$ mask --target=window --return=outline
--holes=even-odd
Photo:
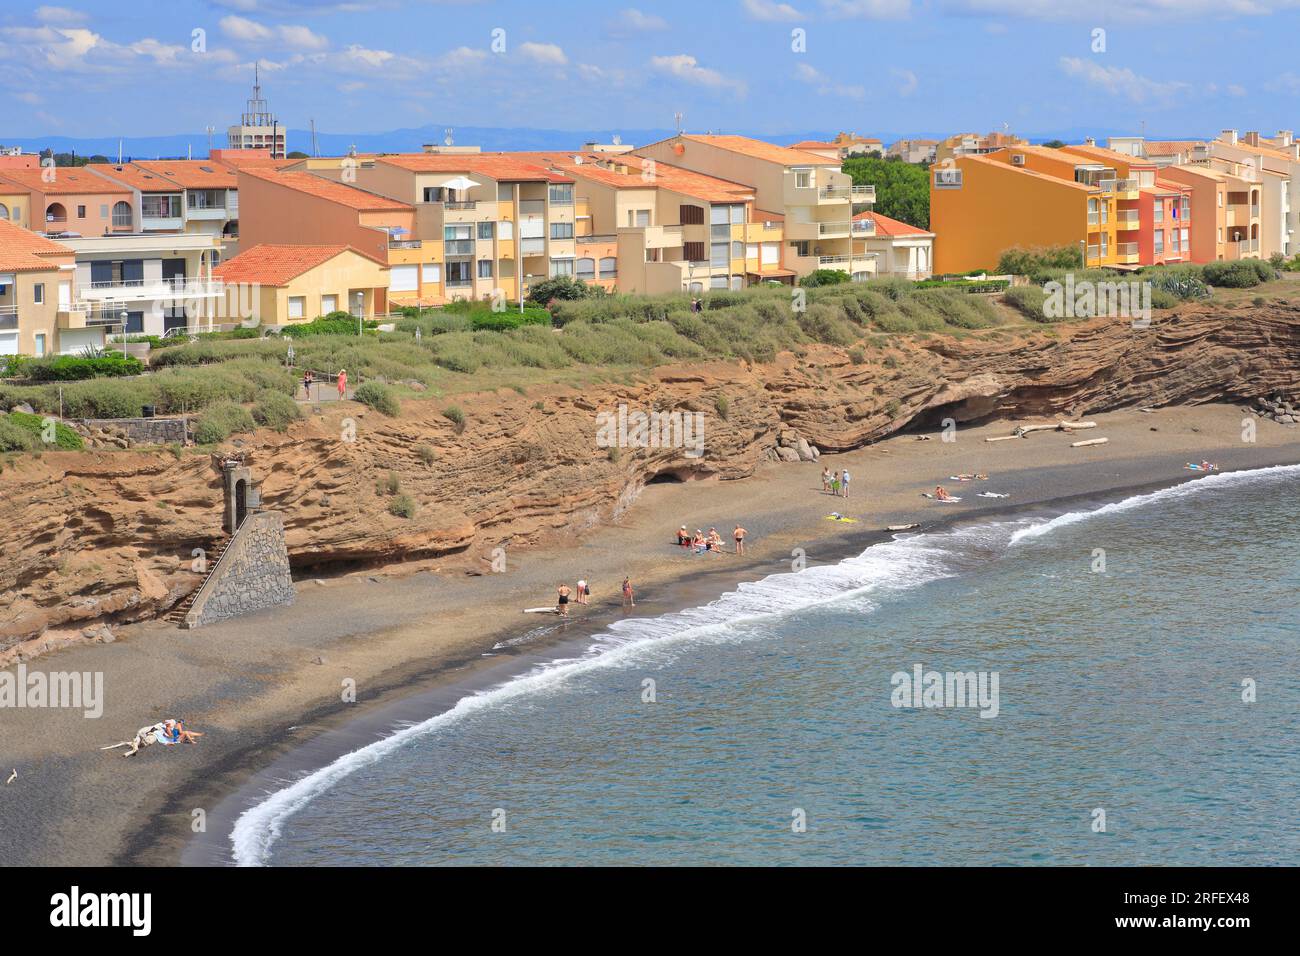
[[[617,278],[617,259],[614,257],[603,257],[600,261],[600,278],[604,279]]]
[[[572,276],[574,273],[574,260],[570,259],[552,259],[550,262],[550,277],[567,276]]]
[[[1176,253],[1180,251],[1179,233],[1177,229],[1170,230],[1170,245],[1171,251]]]
[[[746,255],[745,243],[738,241],[734,241],[732,244],[732,250],[731,257],[734,259],[744,259]]]
[[[435,263],[421,265],[423,283],[439,283],[441,280],[441,266]]]
[[[86,205],[77,205],[77,219],[86,219]]]
[[[109,219],[109,207],[105,204],[101,204],[100,207],[99,218],[104,219]]]
[[[1108,252],[1108,233],[1102,232],[1100,236],[1100,253],[1103,258],[1107,256]]]
[[[141,199],[142,217],[149,218],[180,218],[180,196],[146,195]]]
[[[338,299],[337,295],[322,295],[321,300],[321,306],[322,314],[325,315],[338,311]]]
[[[766,242],[762,244],[762,265],[767,266],[774,266],[779,265],[780,258],[779,251],[779,244],[775,242]]]
[[[1153,223],[1159,223],[1163,222],[1164,216],[1164,201],[1159,199],[1158,199],[1153,202]]]
[[[807,257],[809,254],[809,240],[799,240],[790,244],[798,257]]]
[[[434,203],[442,201],[444,190],[439,187],[424,187],[423,192],[423,201],[426,203]]]
[[[1217,203],[1220,208],[1222,208],[1224,204],[1224,195],[1222,191],[1217,192]]]
[[[1189,229],[1184,228],[1180,230],[1181,242],[1182,245],[1185,250],[1190,250],[1189,237]]]
[[[37,283],[33,285],[34,301],[35,304],[43,304],[45,300],[44,295],[44,283]]]
[[[478,260],[478,278],[493,278],[493,264],[492,260]]]
[[[727,269],[729,266],[729,259],[730,243],[727,242],[711,243],[710,265],[716,269]]]
[[[514,223],[510,220],[503,220],[498,223],[497,230],[498,237],[502,240],[512,240],[514,237]]]
[[[497,189],[498,197],[498,201],[503,202],[509,202],[513,201],[513,185],[508,183],[498,183]]]
[[[746,246],[745,253],[745,258],[748,260],[758,260],[760,256],[760,247],[758,243],[750,243]]]
[[[641,228],[649,227],[651,222],[651,211],[647,209],[635,210],[635,219],[634,223],[636,227]]]
[[[1223,231],[1222,227],[1217,229],[1217,242],[1222,243],[1223,241]]]
[[[555,222],[551,224],[550,236],[552,240],[570,239],[574,237],[574,224],[565,222]]]
[[[114,205],[112,213],[112,228],[131,228],[133,224],[133,218],[130,204],[124,201],[119,201]]]
[[[36,357],[41,357],[45,355],[46,351],[46,333],[35,333],[35,337],[34,353]]]
[[[812,185],[812,171],[809,169],[797,169],[794,171],[796,188],[810,188]]]
[[[580,258],[576,260],[576,274],[578,278],[588,280],[594,278],[595,274],[595,259],[589,258]]]
[[[704,211],[702,207],[691,205],[679,205],[679,222],[683,225],[700,225],[704,224]],[[629,212],[629,225],[634,225],[631,212]]]
[[[389,289],[393,292],[417,292],[419,287],[418,266],[413,265],[394,265],[390,268],[389,281]]]
[[[705,258],[705,244],[702,242],[685,242],[683,245],[683,254],[685,259],[690,262],[702,262]]]
[[[494,232],[494,223],[490,221],[485,222],[478,222],[477,227],[478,239],[483,240],[492,240]]]
[[[444,237],[445,241],[450,241],[468,239],[472,238],[471,226],[467,225],[444,226]]]
[[[305,296],[291,296],[288,300],[288,318],[293,319],[301,319],[305,317]]]
[[[1104,200],[1100,205],[1101,213],[1101,221],[1103,224],[1109,222],[1109,212],[1110,204]]]
[[[568,205],[572,205],[574,200],[573,184],[552,184],[549,188],[549,196],[551,204]]]
[[[1156,255],[1162,254],[1164,249],[1164,236],[1165,234],[1163,230],[1158,230],[1154,232],[1154,241],[1153,250]]]
[[[0,220],[7,220],[9,217],[9,211],[7,207],[2,203],[0,203]]]
[[[470,263],[466,261],[446,262],[446,285],[451,286],[462,286],[471,284]]]
[[[728,288],[728,276],[715,276],[710,278],[709,287],[712,289],[724,289]]]

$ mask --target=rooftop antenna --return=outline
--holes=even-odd
[[[683,125],[684,113],[680,112],[674,112],[674,120],[677,134],[681,135],[683,131]]]
[[[446,146],[451,146],[454,144],[454,140],[453,136],[454,130],[453,128],[446,128],[445,131],[444,142]]]
[[[310,120],[312,147],[313,156],[319,157],[319,155],[315,125],[313,116]]]
[[[118,163],[119,166],[122,165],[123,159],[122,160],[123,150],[123,142],[121,138],[119,138]]]
[[[213,135],[215,131],[215,127],[208,125],[205,129],[208,139],[208,148],[209,158],[211,157],[211,153],[213,149]]]
[[[612,143],[617,146],[622,144],[622,139],[619,134],[615,133],[611,138]]]

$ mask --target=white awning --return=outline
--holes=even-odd
[[[475,188],[479,184],[463,176],[459,176],[445,183],[441,184],[441,188],[451,189],[459,191]]]

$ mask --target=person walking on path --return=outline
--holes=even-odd
[[[340,369],[337,380],[338,395],[340,402],[346,398],[347,376],[345,369]]]
[[[847,469],[842,470],[841,482],[842,496],[847,499],[849,497],[850,475]]]
[[[311,387],[313,383],[313,378],[311,370],[309,369],[304,372],[303,383],[305,394],[305,398],[310,401],[311,398]]]

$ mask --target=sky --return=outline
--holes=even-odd
[[[686,130],[776,135],[818,129],[886,138],[1006,129],[1030,137],[1128,133],[1157,136],[1210,135],[1227,126],[1264,132],[1300,128],[1300,0],[634,0],[530,0],[83,0],[69,5],[0,10],[0,137],[159,135],[225,128],[239,118],[258,62],[265,96],[282,124],[294,129],[365,133],[431,125],[597,130],[669,129],[680,111]]]

